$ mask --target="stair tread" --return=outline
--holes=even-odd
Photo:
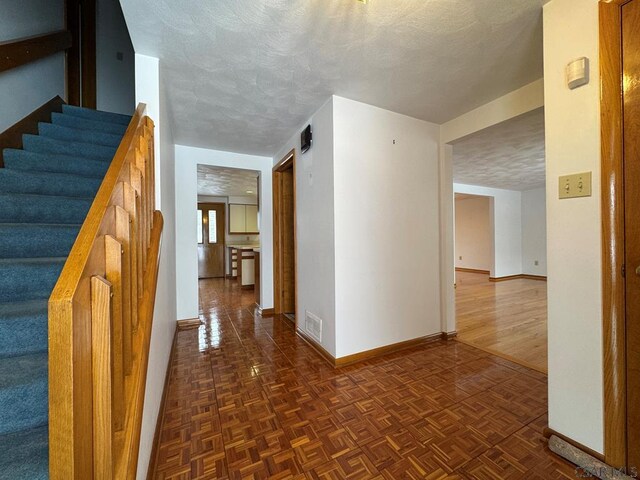
[[[26,134],[23,137],[23,146],[24,150],[42,153],[48,153],[68,155],[80,155],[87,158],[101,159],[107,161],[113,160],[117,148],[83,142],[74,142],[54,139],[38,135]]]
[[[0,436],[0,480],[16,480],[20,479],[39,480],[48,480],[48,426],[42,426],[27,430]]]
[[[38,126],[39,134],[41,136],[58,140],[86,143],[118,147],[122,139],[122,135],[118,135],[92,130],[81,129],[48,123],[40,122]]]
[[[92,131],[99,131],[123,136],[128,126],[126,125],[95,120],[62,113],[54,112],[51,118],[51,124],[58,125],[69,126],[75,128]]]
[[[62,109],[64,114],[86,117],[92,119],[97,119],[99,118],[106,122],[127,125],[130,123],[132,117],[127,115],[120,114],[109,112],[68,105],[63,105]]]
[[[48,299],[34,299],[34,300],[0,303],[0,319],[6,319],[21,315],[35,315],[47,311],[48,305]]]
[[[101,182],[99,178],[63,173],[40,172],[34,171],[22,171],[4,168],[0,170],[0,193],[46,194],[56,196],[66,195],[70,197],[84,197],[95,196],[100,186]]]
[[[5,303],[0,303],[0,358],[14,357],[36,353],[47,352],[48,348],[48,298]]]
[[[47,353],[36,353],[34,354],[0,359],[0,398],[2,395],[2,391],[11,388],[21,385],[26,385],[36,382],[45,381],[48,377],[48,370]]]
[[[22,150],[4,149],[4,161],[6,170],[47,172],[56,173],[68,173],[95,178],[103,179],[106,172],[109,167],[110,163],[102,159],[86,158],[78,156],[73,156],[34,152]]]

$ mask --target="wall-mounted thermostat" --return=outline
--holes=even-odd
[[[568,87],[573,90],[589,83],[589,59],[586,57],[581,57],[568,64],[566,68],[566,74]]]

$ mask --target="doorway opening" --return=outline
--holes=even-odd
[[[295,206],[296,190],[296,159],[295,150],[288,154],[273,168],[274,258],[274,313],[283,315],[296,324],[297,286],[296,272],[297,258],[296,227],[296,210]]]
[[[540,108],[477,132],[453,143],[453,162],[455,280],[456,324],[458,340],[543,373],[547,373],[546,200],[544,109]]]
[[[260,171],[203,165],[197,165],[198,188],[197,223],[199,292],[201,297],[215,291],[227,291],[237,294],[239,302],[247,306],[260,305],[260,228],[259,189]]]

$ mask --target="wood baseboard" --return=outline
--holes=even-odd
[[[440,340],[442,339],[442,333],[438,333],[432,335],[426,336],[385,346],[335,359],[335,366],[339,368],[364,361],[384,356],[404,350]]]
[[[147,475],[147,480],[153,480],[155,477],[155,470],[157,465],[158,451],[161,435],[164,423],[164,418],[163,414],[165,409],[166,401],[171,373],[171,369],[175,353],[177,342],[178,325],[176,325],[176,329],[174,332],[173,340],[165,377],[162,396],[157,418],[156,423],[156,428],[153,439],[151,454],[149,460]]]
[[[38,134],[38,122],[51,122],[52,112],[62,112],[62,107],[65,103],[61,97],[57,96],[46,103],[0,134],[0,168],[4,167],[3,158],[3,149],[8,148],[17,149],[21,149],[23,145],[22,142],[23,134]]]
[[[261,307],[258,304],[258,310],[259,314],[263,317],[271,317],[275,315],[275,311],[274,308],[269,308],[265,309]]]
[[[254,290],[254,285],[252,284],[250,285],[243,285],[242,284],[241,289],[246,290]]]
[[[600,461],[605,462],[605,456],[589,448],[550,428],[546,427],[543,431],[544,437],[548,439],[553,435],[559,438],[569,444]]]
[[[502,277],[491,277],[490,280],[492,282],[500,282],[520,279],[524,279],[542,281],[547,281],[547,276],[541,276],[525,274],[519,274],[517,275],[508,276]]]
[[[194,329],[199,328],[202,323],[202,322],[199,318],[196,318],[192,319],[186,319],[177,321],[177,330],[180,331]]]
[[[489,275],[491,271],[487,270],[473,269],[456,267],[455,270],[457,272],[461,272],[472,273]]]
[[[297,335],[302,339],[312,348],[325,360],[333,367],[336,368],[335,362],[335,358],[318,343],[304,332],[300,329],[296,329]]]
[[[449,341],[457,338],[457,331],[452,331],[454,332],[442,332],[441,335],[441,339],[444,341]]]

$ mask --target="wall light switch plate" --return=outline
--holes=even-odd
[[[559,179],[559,198],[562,199],[586,197],[590,197],[592,194],[592,172],[584,172],[584,173],[562,176]]]

